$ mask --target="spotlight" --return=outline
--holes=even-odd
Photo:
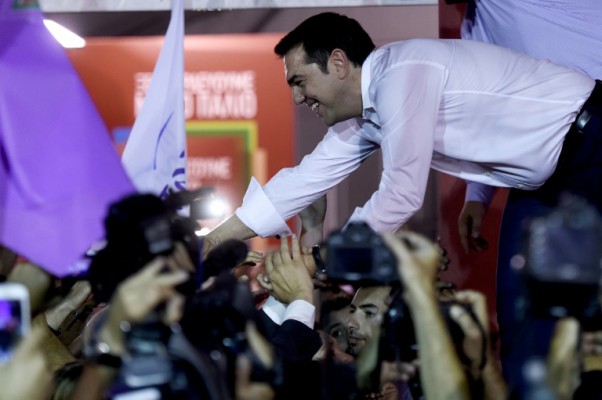
[[[54,21],[48,19],[44,19],[44,23],[46,27],[49,31],[60,44],[65,48],[81,48],[85,46],[85,40],[81,37],[63,26]]]

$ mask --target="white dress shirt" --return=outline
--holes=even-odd
[[[598,0],[537,0],[533,1],[517,0],[475,0],[469,3],[462,27],[462,38],[495,44],[523,52],[539,59],[543,59],[578,70],[593,78],[602,79],[602,58],[599,51],[591,51],[602,48],[602,2]],[[495,188],[468,181],[465,201],[476,201],[489,204],[495,192]]]
[[[387,45],[372,52],[362,66],[361,85],[364,116],[339,123],[331,128],[312,153],[306,156],[298,166],[281,170],[263,188],[252,180],[241,207],[235,212],[241,221],[259,235],[265,237],[288,232],[285,220],[295,215],[355,170],[363,160],[379,147],[382,151],[384,169],[378,189],[363,207],[355,210],[350,220],[364,220],[377,231],[394,231],[421,207],[430,167],[463,179],[490,185],[532,190],[541,186],[555,169],[565,135],[595,84],[594,80],[576,71],[500,47],[474,41],[425,39],[413,39]]]

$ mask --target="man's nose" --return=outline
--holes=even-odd
[[[301,92],[301,91],[298,87],[294,87],[292,90],[293,102],[294,100],[295,105],[301,105],[305,101],[305,97]]]
[[[353,314],[350,314],[346,322],[346,325],[349,331],[353,331],[358,329],[359,328],[359,324],[357,320]]]

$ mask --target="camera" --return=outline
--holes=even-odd
[[[593,318],[599,309],[598,298],[600,280],[602,276],[602,220],[596,209],[585,201],[577,197],[569,197],[549,214],[533,220],[527,230],[524,245],[524,255],[515,258],[521,265],[524,288],[524,296],[519,301],[519,309],[523,315],[527,313],[534,316],[557,318],[572,316],[584,321]]]
[[[247,284],[239,281],[227,270],[218,275],[210,288],[195,294],[187,299],[184,314],[180,323],[183,333],[191,344],[196,348],[199,353],[209,355],[212,361],[211,369],[216,372],[231,398],[235,398],[235,386],[236,358],[243,353],[249,358],[252,364],[251,380],[257,382],[266,382],[276,389],[282,385],[282,371],[277,363],[274,368],[266,368],[259,360],[249,346],[246,330],[248,321],[255,322],[256,326],[260,326],[253,296]]]
[[[328,279],[333,281],[348,282],[355,282],[367,285],[386,285],[399,284],[399,276],[397,270],[397,261],[394,255],[377,233],[364,222],[350,222],[344,229],[332,233],[327,240],[327,251],[328,257],[326,262]]]
[[[246,284],[239,283],[229,271],[244,260],[249,250],[243,241],[228,240],[213,249],[202,263],[197,264],[198,276],[216,276],[214,283],[206,290],[198,291],[199,280],[192,278],[175,288],[185,296],[184,314],[178,325],[167,326],[162,323],[164,304],[158,307],[140,323],[131,325],[124,331],[126,351],[121,358],[121,364],[114,384],[110,389],[110,399],[121,400],[133,398],[164,399],[217,399],[233,398],[236,358],[239,353],[249,354],[249,359],[254,360],[247,345],[245,329],[248,320],[254,318],[254,300]],[[100,301],[108,301],[121,281],[137,272],[156,256],[172,254],[177,242],[183,243],[193,261],[200,260],[200,243],[195,234],[195,221],[178,215],[178,209],[196,197],[188,192],[163,200],[153,195],[139,194],[127,197],[111,205],[105,221],[107,245],[94,256],[89,274],[95,297]],[[261,363],[253,366],[252,379],[277,382],[271,369],[261,368]]]
[[[106,302],[110,299],[118,284],[141,269],[157,256],[172,254],[176,242],[183,243],[193,263],[200,264],[200,242],[195,233],[196,224],[193,220],[178,215],[178,207],[182,205],[180,201],[169,200],[165,201],[152,194],[135,194],[126,197],[110,205],[105,221],[106,246],[93,256],[88,275],[95,299],[100,302]],[[179,286],[178,290],[184,294],[190,294],[194,292],[198,283],[198,275],[192,274],[191,279]]]

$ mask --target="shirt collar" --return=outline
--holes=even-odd
[[[362,105],[363,109],[362,116],[364,119],[368,120],[377,125],[380,126],[380,122],[373,106],[370,94],[370,87],[372,78],[371,67],[374,54],[374,51],[368,55],[362,66],[361,77],[361,83]]]

